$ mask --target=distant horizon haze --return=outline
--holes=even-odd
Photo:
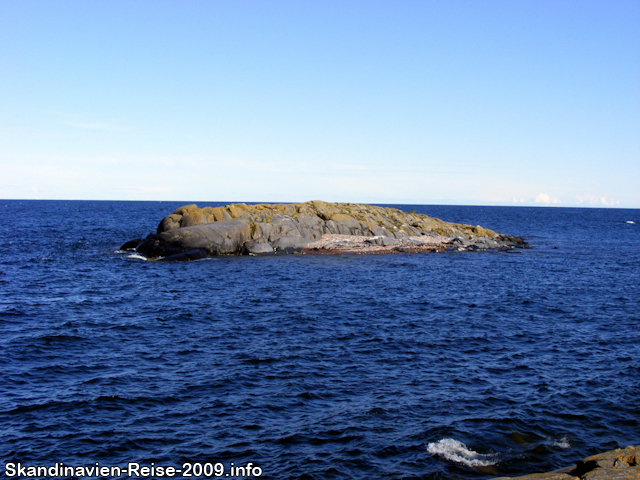
[[[178,204],[181,206],[192,204],[202,207],[212,204],[223,206],[234,204],[291,204],[304,203],[312,201],[322,201],[328,203],[350,203],[390,207],[403,206],[449,206],[472,207],[493,207],[526,208],[542,208],[599,209],[640,210],[640,208],[589,204],[589,205],[534,204],[471,204],[449,203],[414,203],[392,202],[334,201],[315,199],[311,200],[289,201],[251,201],[243,200],[229,201],[207,200],[164,200],[142,199],[125,200],[119,199],[75,199],[69,198],[65,199],[27,198],[7,198],[0,201],[19,202],[107,202],[137,202],[160,203],[169,203]]]

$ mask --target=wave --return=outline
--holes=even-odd
[[[567,449],[571,447],[570,439],[566,436],[561,437],[561,438],[554,441],[553,446],[563,449]]]
[[[147,258],[141,255],[136,253],[137,254],[133,254],[127,255],[127,258],[134,259],[145,260],[146,262]],[[126,252],[121,252],[124,253]]]
[[[494,465],[499,462],[498,454],[481,454],[470,449],[463,443],[457,440],[450,438],[445,438],[433,443],[427,444],[427,451],[432,454],[439,455],[448,460],[466,465],[470,467],[484,467]]]

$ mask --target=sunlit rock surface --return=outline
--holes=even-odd
[[[591,456],[578,461],[575,465],[552,472],[544,473],[537,473],[516,477],[500,477],[494,480],[608,480],[636,480],[640,479],[640,466],[637,464],[640,459],[640,447],[636,446],[631,446],[624,449],[619,449]]]
[[[231,204],[226,206],[198,208],[195,204],[180,207],[161,221],[156,232],[143,240],[127,242],[122,248],[133,249],[148,258],[162,258],[166,260],[183,260],[234,254],[265,255],[283,253],[381,253],[453,250],[457,251],[472,250],[507,249],[526,246],[522,238],[498,233],[480,226],[451,223],[414,212],[408,213],[392,208],[350,203],[327,203],[320,200],[295,204]],[[334,235],[342,236],[341,243],[332,247]],[[362,237],[372,237],[366,245],[359,241]]]

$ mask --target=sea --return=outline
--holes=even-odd
[[[640,209],[390,205],[450,221],[477,225],[524,238],[532,248],[508,251],[367,255],[292,255],[261,257],[225,256],[190,262],[157,263],[118,249],[126,241],[153,233],[161,219],[186,202],[1,200],[0,233],[0,475],[23,478],[205,478],[332,479],[482,479],[554,470],[592,454],[640,442]],[[229,202],[197,202],[200,207],[222,205]]]

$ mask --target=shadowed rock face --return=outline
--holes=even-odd
[[[525,242],[520,238],[500,234],[482,227],[447,222],[421,214],[403,212],[397,209],[359,204],[313,201],[299,204],[263,204],[257,205],[233,204],[222,207],[211,207],[199,208],[195,205],[182,206],[161,221],[155,234],[150,235],[136,247],[137,252],[149,258],[178,256],[176,260],[185,259],[185,253],[196,250],[207,256],[247,253],[252,255],[276,253],[294,253],[303,249],[310,243],[318,240],[325,234],[333,234],[388,238],[391,244],[394,239],[403,240],[427,235],[442,237],[444,244],[462,249],[473,246],[483,249],[524,246]]]
[[[537,473],[516,477],[500,477],[493,480],[640,480],[640,466],[637,464],[640,459],[640,447],[636,446],[631,446],[624,449],[618,449],[611,451],[588,457],[582,460],[578,461],[576,465],[552,472],[544,473]]]

